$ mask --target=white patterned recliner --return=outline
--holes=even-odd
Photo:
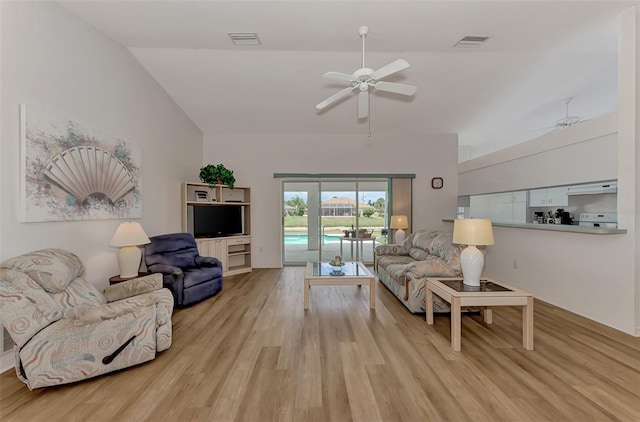
[[[76,255],[61,249],[44,249],[12,258],[0,264],[0,309],[1,321],[14,342],[17,375],[31,389],[69,383],[93,377],[154,359],[157,352],[167,349],[171,346],[172,335],[171,316],[173,308],[173,297],[169,290],[162,287],[162,275],[155,274],[110,286],[102,293],[81,277],[84,270],[83,264]]]

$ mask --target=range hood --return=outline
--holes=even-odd
[[[602,183],[573,186],[568,187],[567,195],[587,195],[592,194],[617,193],[617,182],[606,182]]]

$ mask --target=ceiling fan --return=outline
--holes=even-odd
[[[565,106],[566,113],[564,118],[557,120],[555,127],[558,128],[563,128],[570,127],[576,124],[581,122],[581,119],[577,116],[573,116],[569,115],[569,104],[574,98],[570,97],[563,100],[562,102]]]
[[[365,62],[365,39],[369,31],[368,27],[364,26],[359,28],[359,34],[362,40],[362,67],[351,74],[336,72],[326,72],[323,77],[349,82],[350,86],[338,92],[316,105],[316,109],[321,110],[347,96],[357,89],[359,91],[358,98],[358,118],[365,118],[369,116],[369,92],[372,87],[378,90],[404,95],[411,96],[417,91],[417,86],[380,81],[385,77],[410,67],[409,63],[403,59],[399,59],[376,70],[366,67]]]
[[[569,114],[569,105],[573,98],[569,97],[560,102],[565,106],[565,117],[561,118],[556,121],[555,125],[541,128],[533,130],[534,132],[543,131],[547,133],[567,128],[579,124],[589,119],[583,119],[577,116]]]

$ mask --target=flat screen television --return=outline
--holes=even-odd
[[[215,206],[193,206],[193,223],[194,237],[199,238],[205,238],[218,237],[241,234],[243,233],[243,228],[242,207],[238,206],[232,206],[219,205]]]

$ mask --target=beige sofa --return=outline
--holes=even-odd
[[[421,230],[411,234],[402,244],[381,245],[375,248],[374,268],[381,282],[413,313],[425,312],[425,281],[427,277],[461,277],[460,254],[466,245],[453,245],[451,232]],[[449,312],[450,308],[448,303],[434,294],[434,312]]]

